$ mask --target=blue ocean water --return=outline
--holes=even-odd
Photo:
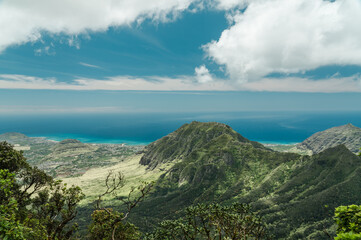
[[[148,113],[136,114],[132,113],[116,114],[70,114],[62,115],[58,114],[40,115],[16,115],[0,116],[0,133],[11,132],[20,132],[29,136],[46,137],[50,139],[59,141],[69,138],[74,138],[87,143],[110,143],[147,144],[160,138],[175,130],[184,124],[193,121],[204,121],[202,122],[215,121],[225,123],[229,125],[235,130],[248,139],[265,143],[273,143],[288,144],[300,142],[316,132],[332,127],[351,123],[356,126],[361,127],[361,112],[233,112],[213,113],[210,112],[206,113]]]

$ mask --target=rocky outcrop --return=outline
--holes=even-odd
[[[311,150],[313,154],[319,153],[326,149],[330,148],[335,147],[342,144],[346,146],[350,151],[354,153],[358,153],[361,147],[361,129],[351,124],[331,128],[321,132],[318,132],[314,134],[301,143],[297,145],[297,148],[301,150]]]

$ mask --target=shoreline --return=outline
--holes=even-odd
[[[139,141],[120,139],[99,139],[86,137],[77,135],[69,134],[70,135],[50,136],[29,135],[29,137],[33,137],[46,139],[46,140],[54,142],[58,142],[62,141],[66,139],[75,139],[81,141],[82,143],[97,144],[115,144],[136,145],[147,145],[153,142],[143,141]],[[255,141],[260,143],[264,145],[265,146],[273,146],[282,145],[287,146],[296,145],[300,142],[288,142],[266,141],[262,141],[252,140],[250,141]]]
[[[62,141],[66,139],[74,139],[78,140],[83,143],[92,144],[122,144],[134,146],[137,145],[143,145],[141,146],[147,145],[152,142],[140,141],[139,141],[120,139],[99,139],[81,136],[79,135],[70,134],[68,135],[61,135],[57,136],[51,135],[46,136],[42,135],[43,136],[37,135],[28,135],[28,137],[35,138],[42,138],[48,141],[54,142],[57,143]]]

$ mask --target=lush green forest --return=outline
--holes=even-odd
[[[342,144],[310,156],[271,150],[259,143],[250,141],[239,134],[226,125],[218,123],[204,123],[194,122],[185,125],[176,131],[134,153],[137,157],[125,158],[121,157],[118,164],[114,165],[115,158],[108,164],[110,168],[96,168],[96,173],[101,172],[94,186],[91,179],[69,175],[61,180],[46,173],[33,164],[29,164],[23,154],[4,141],[0,145],[0,169],[1,182],[0,235],[2,239],[331,239],[360,239],[361,221],[360,209],[361,197],[361,159]],[[86,146],[77,141],[67,141],[57,145],[50,145],[51,149],[59,149],[54,161],[66,151],[69,157],[74,151],[81,157],[99,149],[95,146]],[[133,174],[138,170],[142,172],[141,176]],[[79,182],[82,188],[72,184]],[[80,157],[72,157],[74,161]],[[92,186],[87,190],[87,184]]]

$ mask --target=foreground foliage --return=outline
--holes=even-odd
[[[341,206],[336,208],[335,212],[335,216],[334,218],[338,226],[337,231],[337,236],[334,240],[352,240],[361,239],[361,206],[355,205],[351,205],[347,206]]]
[[[68,187],[59,180],[55,180],[41,170],[35,167],[31,167],[26,161],[21,152],[14,150],[12,146],[5,142],[0,142],[0,239],[5,240],[9,239],[14,240],[30,239],[45,240],[53,240],[78,239],[75,233],[77,229],[77,225],[74,220],[77,214],[77,208],[78,204],[84,197],[84,195],[79,187],[75,186]],[[122,174],[114,174],[110,172],[105,180],[106,190],[103,194],[100,194],[96,205],[96,209],[91,216],[92,220],[87,237],[91,239],[133,240],[140,239],[141,235],[138,228],[126,221],[131,210],[137,206],[149,193],[152,188],[152,184],[144,183],[137,188],[132,188],[127,198],[119,200],[125,205],[125,211],[121,212],[101,206],[102,197],[108,194],[115,194],[116,190],[124,186],[124,178]]]
[[[104,240],[108,239],[113,240],[135,240],[140,239],[141,233],[135,225],[126,221],[131,211],[149,194],[154,184],[145,182],[136,188],[132,188],[128,195],[125,199],[119,199],[125,207],[125,211],[121,212],[114,210],[111,208],[105,208],[101,207],[102,197],[108,194],[114,194],[116,197],[116,190],[124,186],[124,177],[122,173],[115,174],[110,171],[105,180],[106,190],[104,193],[100,194],[96,203],[96,210],[91,214],[92,222],[89,228],[89,238],[92,240]]]
[[[71,239],[77,226],[73,221],[77,213],[76,208],[79,201],[84,197],[80,189],[74,186],[68,187],[59,181],[56,181],[42,171],[35,167],[31,167],[26,161],[21,152],[14,150],[11,145],[5,142],[0,142],[0,180],[1,184],[0,197],[0,239],[45,239],[50,240]]]
[[[230,206],[222,206],[218,204],[210,204],[208,205],[202,204],[186,208],[184,216],[176,220],[167,220],[162,222],[156,231],[152,234],[148,235],[146,239],[150,240],[185,239],[210,239],[208,240],[225,239],[239,240],[244,239],[266,239],[266,231],[261,219],[259,216],[251,212],[249,206],[244,204],[234,204]]]

